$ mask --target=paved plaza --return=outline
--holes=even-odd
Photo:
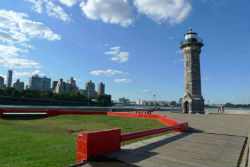
[[[123,146],[121,151],[112,153],[106,155],[107,157],[121,161],[131,165],[147,167],[184,167],[237,167],[244,144],[246,141],[249,131],[250,121],[250,115],[238,115],[216,114],[211,114],[201,115],[197,114],[193,115],[177,113],[163,112],[154,112],[154,114],[160,114],[178,120],[189,122],[190,131],[185,133],[173,133],[138,142]]]

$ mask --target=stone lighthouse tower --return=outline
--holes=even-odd
[[[193,32],[191,28],[190,31],[184,35],[184,39],[181,42],[180,47],[184,56],[184,96],[182,99],[182,112],[187,113],[194,114],[196,113],[205,114],[204,109],[204,100],[201,93],[201,84],[200,63],[200,56],[201,48],[203,45],[202,39],[198,38],[197,33]]]

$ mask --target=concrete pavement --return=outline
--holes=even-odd
[[[188,121],[190,128],[190,132],[182,133],[173,133],[138,142],[123,146],[121,151],[108,154],[105,156],[133,165],[147,167],[184,167],[213,167],[237,167],[241,155],[242,149],[248,136],[250,122],[249,121],[250,115],[230,115],[222,114],[190,115],[166,112],[155,112],[152,114],[161,114],[177,120]]]

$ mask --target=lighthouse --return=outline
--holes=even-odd
[[[201,84],[200,63],[200,55],[203,44],[202,40],[199,38],[197,33],[192,31],[192,29],[190,29],[190,31],[184,35],[184,39],[182,40],[180,44],[180,48],[182,49],[182,53],[184,57],[184,96],[181,101],[182,103],[182,112],[184,113],[195,114],[197,113],[201,114],[205,114],[204,109],[204,100],[202,96],[201,89]]]

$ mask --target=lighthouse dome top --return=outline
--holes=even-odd
[[[192,31],[192,27],[189,32],[185,34],[184,38],[185,36],[185,40],[193,39],[197,39],[197,33]]]
[[[203,45],[203,43],[202,39],[199,38],[197,33],[192,31],[192,28],[190,28],[189,32],[188,32],[184,35],[184,39],[181,41],[181,45],[186,44],[190,44],[194,43],[199,45]]]

